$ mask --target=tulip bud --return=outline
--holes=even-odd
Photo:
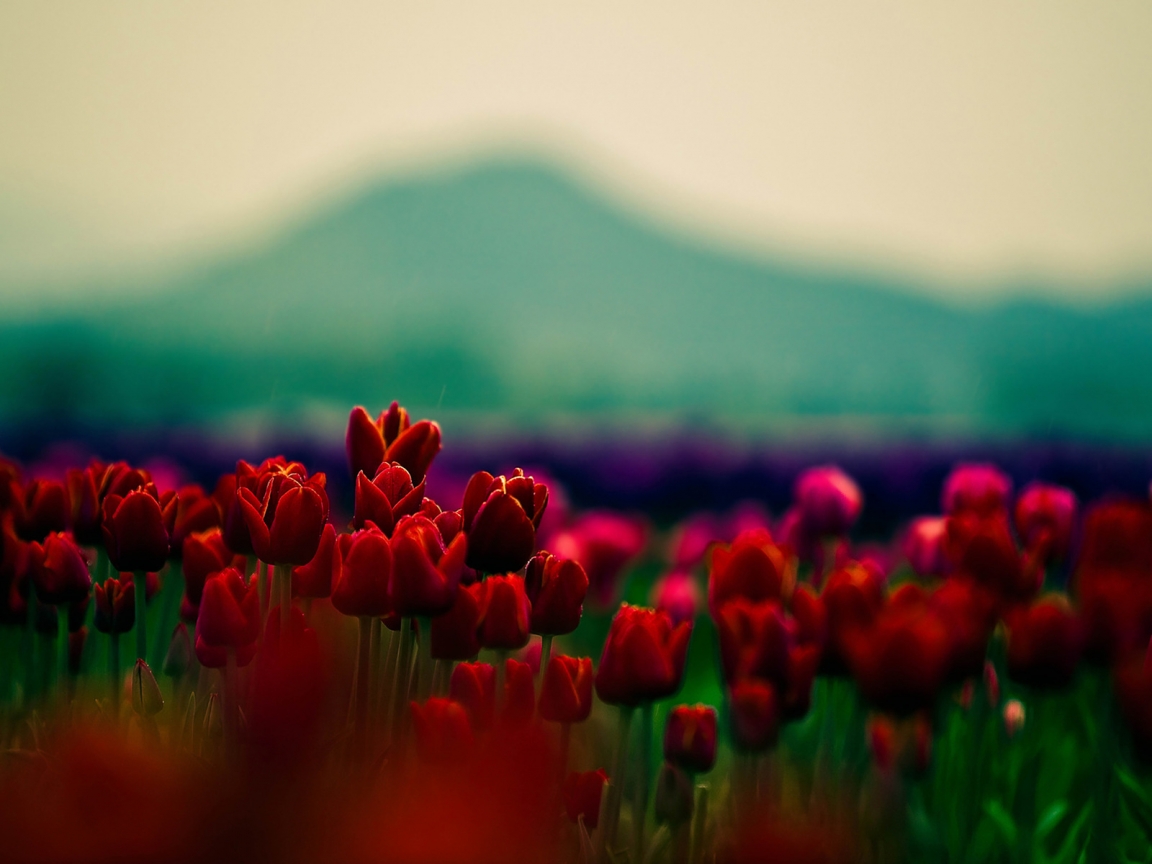
[[[465,709],[453,700],[433,697],[422,703],[410,702],[418,756],[423,762],[431,764],[448,764],[466,758],[470,753],[473,743],[473,735]]]
[[[990,705],[995,706],[999,703],[1000,695],[1000,687],[995,666],[991,661],[986,661],[984,668],[984,681],[986,696]]]
[[[1012,699],[1006,702],[1003,713],[1005,728],[1010,739],[1020,732],[1024,725],[1026,717],[1024,705],[1018,700]]]
[[[527,645],[530,637],[529,631],[531,608],[524,586],[523,578],[516,576],[494,576],[480,583],[477,600],[480,612],[479,639],[483,647],[498,650],[517,650]]]
[[[168,493],[161,499],[154,486],[149,485],[129,492],[123,497],[112,494],[104,499],[102,507],[102,526],[105,547],[113,567],[120,572],[160,571],[167,559],[169,550],[169,531],[173,525],[176,503],[174,493]]]
[[[594,830],[598,825],[603,789],[609,778],[603,769],[597,769],[593,771],[569,773],[564,782],[562,791],[566,813],[570,821],[575,823],[582,815],[585,827],[589,830]]]
[[[666,761],[662,766],[656,785],[654,805],[656,821],[661,824],[667,824],[674,828],[687,823],[692,817],[695,790],[690,776],[685,771]]]
[[[192,664],[193,652],[190,638],[185,623],[179,623],[175,628],[162,667],[162,673],[167,676],[176,679],[182,678]]]
[[[494,477],[486,472],[478,472],[470,480],[464,494],[463,513],[464,529],[468,537],[467,566],[484,573],[502,573],[517,571],[528,562],[535,546],[535,533],[547,505],[548,488],[517,469],[510,477]]]
[[[857,520],[863,505],[863,497],[854,480],[837,467],[828,465],[809,469],[800,475],[794,487],[794,499],[799,509],[802,522],[815,537],[837,536],[845,534]]]
[[[133,710],[141,716],[150,717],[160,712],[164,705],[160,689],[147,663],[142,659],[138,659],[135,664],[132,676],[132,700]]]
[[[737,682],[731,689],[729,696],[729,710],[734,744],[739,749],[749,751],[763,751],[775,745],[779,726],[779,712],[777,694],[772,684],[755,679],[748,679]]]
[[[568,723],[584,722],[591,713],[593,676],[591,658],[577,658],[561,655],[553,655],[548,662],[541,685],[539,708],[541,718],[549,722]]]
[[[134,576],[126,574],[120,578],[110,577],[94,587],[95,603],[94,623],[98,631],[105,633],[125,633],[131,631],[135,622]]]
[[[495,710],[495,670],[490,664],[482,663],[461,662],[453,670],[450,681],[449,695],[452,700],[464,708],[475,731],[481,732],[491,728]]]
[[[66,531],[69,512],[67,493],[61,483],[45,480],[32,480],[21,490],[17,481],[13,480],[10,484],[13,526],[18,537],[26,541],[42,541],[51,533]]]
[[[371,480],[363,471],[357,475],[353,527],[359,531],[370,520],[386,533],[390,534],[397,520],[404,516],[416,514],[421,511],[425,487],[424,481],[414,486],[411,474],[397,463],[383,463]]]
[[[528,563],[524,579],[525,589],[531,604],[531,633],[543,635],[563,635],[573,632],[579,624],[583,603],[588,587],[588,579],[582,567],[575,561],[556,557],[547,552],[538,552]]]
[[[375,525],[370,523],[367,527],[350,535],[341,535],[336,542],[337,552],[333,554],[340,559],[339,575],[332,587],[331,596],[333,606],[342,614],[358,617],[381,617],[393,610],[388,595],[394,567],[393,551],[388,539]],[[337,568],[333,562],[333,572]]]
[[[715,763],[717,743],[717,714],[714,707],[703,705],[679,705],[671,709],[667,719],[664,740],[664,756],[668,762],[688,772],[699,773],[710,771]]]
[[[963,463],[956,466],[944,481],[942,500],[944,512],[949,515],[970,511],[980,514],[990,514],[1005,509],[1012,486],[1012,480],[991,463]]]
[[[672,696],[681,686],[692,624],[686,622],[673,626],[670,618],[664,613],[623,604],[613,619],[604,647],[595,681],[595,689],[601,700],[609,704],[635,705]]]
[[[902,546],[904,555],[917,575],[924,577],[943,575],[948,567],[948,561],[945,552],[946,528],[947,520],[943,517],[924,516],[914,520],[904,535]]]
[[[659,579],[653,587],[650,599],[655,608],[668,614],[674,624],[694,621],[700,598],[700,590],[694,578],[688,572],[674,571]]]

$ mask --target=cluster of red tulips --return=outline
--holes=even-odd
[[[457,509],[444,509],[426,495],[426,475],[441,447],[441,430],[394,404],[374,420],[362,407],[352,410],[345,442],[356,498],[350,525],[332,524],[324,476],[279,456],[223,475],[210,494],[196,485],[161,491],[147,471],[121,462],[70,469],[64,481],[24,479],[15,463],[1,463],[0,697],[6,746],[15,754],[50,753],[81,728],[109,729],[113,739],[250,777],[340,775],[369,803],[372,789],[389,789],[390,853],[398,860],[753,861],[768,843],[786,860],[1073,860],[1084,850],[1125,849],[1124,825],[1152,828],[1152,807],[1139,770],[1152,754],[1152,504],[1120,499],[1097,503],[1082,520],[1070,490],[1034,482],[1013,500],[1010,480],[991,465],[959,465],[944,485],[941,515],[917,518],[892,546],[854,545],[849,537],[865,503],[856,482],[834,466],[812,468],[797,479],[793,505],[776,524],[755,504],[724,515],[698,514],[673,527],[660,555],[644,520],[598,511],[545,526],[550,486],[522,472],[472,475]],[[470,833],[464,818],[456,846],[424,837],[429,818],[409,809],[462,795],[501,825],[515,794],[530,817],[505,823],[521,840]],[[1064,779],[1057,802],[1022,791],[1066,740],[1089,742],[1097,749]],[[619,602],[622,574],[646,553],[653,608]],[[954,775],[963,776],[961,814],[940,828]],[[716,705],[669,704],[688,679],[690,691]],[[1002,757],[1015,765],[1007,778],[978,762]],[[687,673],[694,625],[698,656],[716,659]],[[133,633],[134,664],[122,664],[120,636]],[[707,573],[706,618],[697,619],[701,576]],[[1058,715],[1077,711],[1089,718],[1078,732]],[[0,774],[0,806],[14,787],[16,775]]]

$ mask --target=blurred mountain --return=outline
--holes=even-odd
[[[918,298],[916,284],[812,264],[744,257],[653,227],[544,165],[489,163],[438,176],[386,181],[304,220],[263,246],[133,292],[131,301],[84,305],[31,322],[0,324],[0,418],[9,423],[49,417],[74,422],[193,423],[242,411],[289,413],[313,406],[381,405],[396,397],[418,410],[497,412],[519,423],[571,411],[650,412],[663,416],[740,423],[837,416],[994,432],[1142,435],[1152,429],[1152,300],[1087,311],[1028,301],[973,312]]]

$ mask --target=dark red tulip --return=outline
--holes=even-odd
[[[489,663],[471,662],[461,662],[453,669],[450,681],[449,697],[463,707],[467,713],[473,730],[480,732],[490,729],[493,723],[495,712],[495,669]]]
[[[979,676],[984,668],[987,645],[998,619],[1000,604],[999,597],[990,589],[964,576],[953,576],[940,585],[927,599],[929,607],[942,623],[949,635],[950,651],[948,680],[955,683]]]
[[[963,463],[956,466],[945,480],[942,495],[942,506],[945,513],[951,516],[966,511],[987,515],[1006,510],[1012,487],[1012,480],[994,465],[986,463]]]
[[[350,535],[341,535],[336,539],[340,561],[339,576],[332,588],[331,597],[333,606],[343,614],[353,616],[383,617],[393,610],[388,595],[394,571],[394,556],[388,538],[370,522],[367,528]]]
[[[729,716],[734,745],[740,750],[756,752],[768,749],[775,745],[779,731],[780,715],[777,693],[771,683],[748,677],[736,683],[729,692]]]
[[[1138,577],[1152,571],[1152,506],[1148,502],[1120,499],[1097,504],[1090,509],[1085,517],[1083,542],[1080,552],[1077,580],[1081,582],[1097,573],[1122,573]]]
[[[467,566],[484,573],[500,573],[517,571],[527,563],[535,548],[535,533],[547,505],[548,487],[535,483],[532,477],[526,477],[519,468],[510,476],[494,476],[482,471],[472,476],[465,491],[463,506],[464,529],[468,536]]]
[[[674,827],[684,825],[690,821],[693,813],[695,790],[692,779],[685,770],[666,761],[661,767],[656,783],[654,794],[654,813],[657,823]]]
[[[434,522],[420,515],[403,518],[397,525],[391,542],[394,559],[394,571],[389,591],[392,607],[400,617],[435,617],[451,610],[455,601],[464,565],[468,540],[460,534],[447,546]]]
[[[780,600],[793,579],[792,564],[784,551],[773,542],[769,533],[761,528],[739,535],[731,546],[718,546],[713,549],[709,581],[709,606],[714,615],[729,599],[743,598],[752,602],[767,600]]]
[[[656,609],[667,613],[675,624],[694,621],[701,593],[695,578],[691,574],[681,571],[674,571],[662,577],[653,585],[649,600]]]
[[[196,484],[189,484],[180,488],[177,493],[176,513],[170,537],[170,557],[179,558],[183,553],[184,539],[192,533],[206,531],[220,525],[220,515],[214,499],[205,494],[203,488]]]
[[[790,628],[797,643],[815,646],[822,649],[827,639],[828,615],[823,599],[807,584],[797,585],[792,595],[790,602],[791,621]]]
[[[102,543],[101,518],[99,487],[105,468],[97,462],[84,469],[68,469],[66,476],[66,481],[70,510],[70,522],[73,534],[78,543],[88,546],[95,546]]]
[[[181,617],[186,621],[195,622],[205,582],[209,575],[229,567],[243,568],[245,564],[243,556],[236,555],[226,546],[220,528],[213,528],[207,531],[190,534],[184,538],[182,571],[185,583],[185,594],[181,607]]]
[[[647,522],[641,518],[609,511],[589,511],[580,515],[566,528],[549,539],[549,547],[556,555],[578,561],[588,576],[590,597],[600,608],[614,605],[622,575],[627,567],[643,552],[647,543],[648,531]]]
[[[811,690],[820,664],[821,654],[819,647],[813,644],[801,644],[793,647],[789,652],[786,686],[780,695],[780,706],[783,719],[789,721],[801,719],[808,713],[811,705]]]
[[[1118,705],[1130,731],[1136,755],[1144,763],[1152,763],[1152,644],[1144,652],[1133,654],[1116,668],[1113,678]]]
[[[506,658],[505,663],[505,685],[503,707],[500,718],[501,724],[510,729],[522,729],[532,721],[536,708],[536,698],[533,672],[529,664],[512,658]]]
[[[251,536],[237,494],[241,478],[249,484],[249,488],[255,489],[256,482],[255,471],[248,463],[241,461],[238,465],[236,473],[224,474],[219,479],[212,496],[220,515],[220,523],[225,542],[229,548],[237,554],[248,555],[255,554],[251,540]]]
[[[564,782],[562,789],[565,811],[570,821],[576,824],[582,816],[585,827],[590,831],[595,829],[598,825],[603,789],[609,778],[604,769],[597,769],[593,771],[569,773]]]
[[[756,677],[773,682],[778,687],[783,687],[787,679],[788,661],[791,639],[782,608],[778,602],[767,601],[758,604],[741,598],[730,601],[721,608],[715,619],[721,654],[722,667],[725,681],[731,683],[745,677]]]
[[[1071,683],[1082,651],[1083,639],[1080,620],[1064,595],[1053,594],[1039,599],[1030,606],[1013,610],[1007,617],[1009,632],[1007,662],[1009,677],[1028,686],[1047,689],[1063,689]]]
[[[339,580],[342,563],[337,544],[335,528],[331,523],[327,523],[324,527],[319,546],[315,555],[308,564],[295,567],[293,571],[292,588],[294,596],[316,599],[330,597],[334,582]]]
[[[248,488],[238,488],[236,495],[247,525],[255,553],[262,561],[272,565],[303,565],[309,563],[316,554],[328,513],[328,503],[325,474],[316,474],[304,479],[304,471],[296,462],[285,466],[275,466],[260,478],[261,497]]]
[[[371,478],[383,462],[397,462],[409,472],[416,483],[422,482],[430,465],[441,448],[441,430],[437,423],[426,420],[411,424],[408,413],[394,401],[374,422],[363,407],[357,406],[351,411],[346,436],[346,449],[350,471],[353,478],[362,471]]]
[[[448,612],[431,619],[431,655],[434,659],[457,660],[468,660],[477,656],[481,647],[477,634],[480,621],[480,608],[476,596],[481,586],[478,584],[458,590],[453,606]]]
[[[957,573],[970,577],[1005,596],[1013,598],[1025,598],[1034,594],[1041,586],[1043,574],[1036,560],[1021,555],[1012,536],[1007,513],[1000,510],[986,516],[974,511],[963,511],[948,519],[946,540],[948,553]]]
[[[135,621],[135,600],[133,576],[125,573],[120,578],[110,577],[103,582],[94,586],[95,606],[94,624],[99,631],[105,633],[126,633],[133,629]]]
[[[604,647],[595,681],[596,691],[601,700],[609,704],[633,705],[665,698],[674,694],[681,685],[692,624],[685,622],[674,626],[668,615],[654,610],[623,604],[613,619]]]
[[[129,492],[124,497],[114,494],[107,495],[102,504],[102,527],[105,548],[113,567],[121,572],[159,571],[167,560],[169,548],[169,533],[172,528],[176,512],[175,494],[170,492],[161,497],[152,484]]]
[[[445,544],[450,544],[463,530],[463,520],[462,509],[452,511],[443,511],[431,517],[440,532]]]
[[[258,591],[255,581],[249,585],[245,584],[242,574],[234,568],[229,568],[209,577],[205,584],[196,625],[195,653],[202,665],[214,668],[226,666],[229,652],[235,652],[237,666],[246,666],[255,654],[257,640],[260,633],[260,615]]]
[[[422,761],[429,764],[452,764],[469,757],[473,743],[473,734],[465,709],[452,699],[431,698],[422,704],[415,702],[411,703],[413,726],[415,733],[417,753]]]
[[[711,770],[715,763],[717,746],[717,714],[715,708],[705,705],[677,705],[669,712],[666,723],[663,747],[664,756],[667,761],[691,773],[703,773]]]
[[[122,461],[102,466],[96,462],[92,463],[92,467],[96,470],[102,470],[102,475],[98,487],[98,493],[101,504],[105,498],[111,495],[118,495],[124,497],[133,490],[152,484],[152,477],[147,470],[133,467]]]
[[[11,513],[16,534],[24,541],[41,541],[50,533],[64,531],[68,528],[69,506],[66,490],[61,483],[45,480],[33,480],[21,489],[17,481],[10,481],[11,495]]]
[[[561,723],[581,723],[589,717],[592,705],[593,668],[591,658],[578,658],[562,655],[552,655],[544,672],[539,699],[539,714],[545,721]]]
[[[821,596],[826,612],[827,628],[827,639],[822,660],[822,668],[826,673],[841,675],[847,673],[847,642],[859,629],[869,626],[883,605],[883,584],[872,571],[857,564],[850,564],[833,572],[825,583]]]
[[[1058,486],[1036,482],[1025,487],[1017,501],[1015,512],[1015,523],[1018,534],[1027,548],[1044,548],[1048,560],[1060,560],[1066,555],[1070,544],[1077,512],[1077,502],[1075,494],[1071,490]]]
[[[493,576],[478,585],[476,596],[480,612],[478,635],[481,645],[486,648],[505,651],[516,650],[527,645],[530,637],[529,627],[531,608],[525,591],[523,578],[516,576]]]
[[[827,465],[808,469],[799,476],[794,486],[794,499],[807,530],[815,537],[839,536],[847,533],[859,516],[863,505],[863,497],[855,481],[836,466]]]
[[[42,544],[33,542],[28,545],[26,564],[40,602],[52,605],[66,605],[80,603],[87,599],[92,584],[87,562],[71,536],[61,533],[48,534]]]
[[[579,563],[572,560],[559,558],[547,552],[539,552],[528,562],[523,583],[531,605],[531,633],[543,635],[563,635],[573,632],[579,624],[582,612],[582,605],[588,589],[588,579]]]
[[[382,463],[373,479],[361,471],[356,478],[355,504],[353,527],[360,530],[368,520],[374,522],[381,530],[390,535],[396,523],[401,517],[421,512],[425,486],[423,481],[414,487],[410,473],[399,463]]]
[[[300,766],[309,764],[321,746],[322,722],[325,716],[327,677],[316,632],[307,626],[303,612],[297,608],[291,608],[287,627],[282,629],[281,615],[269,615],[252,676],[251,707],[244,716],[247,722],[246,751],[250,758],[257,760],[268,770],[282,769],[287,763]]]
[[[946,537],[947,521],[945,517],[925,516],[914,519],[903,537],[902,550],[912,569],[921,577],[942,576],[948,571],[949,563],[946,553]]]

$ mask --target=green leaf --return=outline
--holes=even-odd
[[[1049,807],[1040,820],[1037,826],[1035,835],[1037,843],[1042,843],[1046,838],[1050,831],[1054,829],[1059,823],[1068,810],[1068,803],[1064,800],[1058,800]]]
[[[982,864],[987,861],[996,844],[998,834],[993,818],[985,814],[973,835],[971,843],[968,848],[968,853],[965,859],[966,864]]]
[[[1070,864],[1077,855],[1079,849],[1079,860],[1086,858],[1087,845],[1080,846],[1079,836],[1088,823],[1094,806],[1089,802],[1082,809],[1079,815],[1070,827],[1063,843],[1052,859],[1053,864]]]
[[[997,800],[984,802],[984,812],[990,817],[1006,843],[1010,848],[1015,845],[1018,832],[1013,818]]]
[[[1120,768],[1116,768],[1115,772],[1124,803],[1129,813],[1144,831],[1147,838],[1152,838],[1152,805],[1142,787],[1136,779]]]

